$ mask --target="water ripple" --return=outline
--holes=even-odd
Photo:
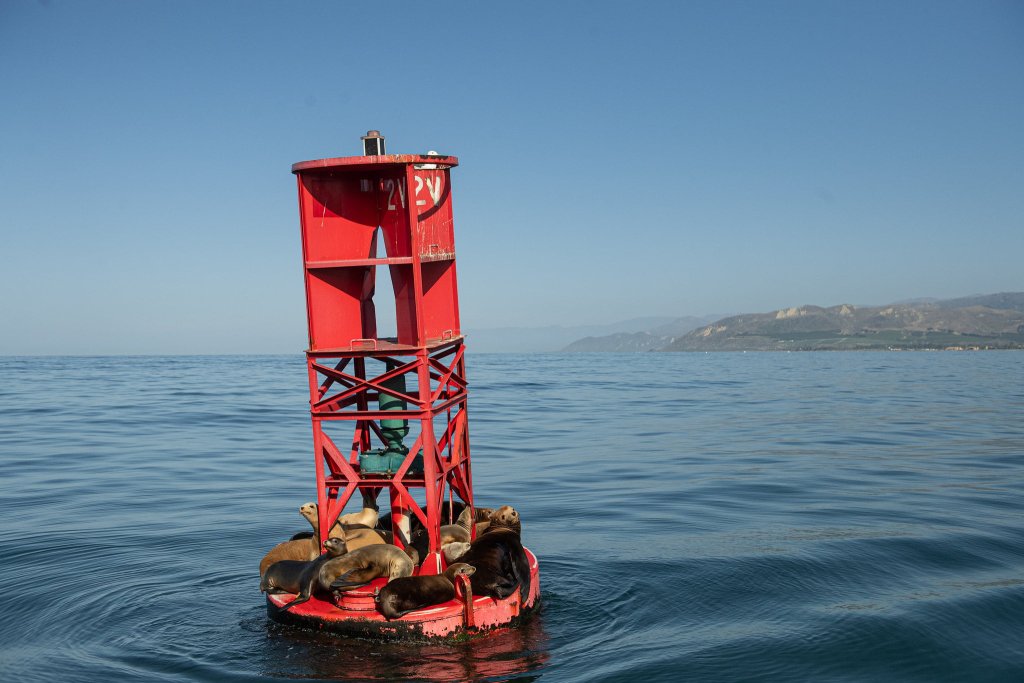
[[[699,681],[773,680],[1007,681],[1024,679],[1024,386],[1024,353],[980,354],[691,354],[471,356],[469,362],[475,487],[479,504],[515,504],[524,518],[524,541],[540,556],[544,611],[520,627],[458,644],[389,644],[340,638],[268,622],[255,570],[265,550],[306,526],[295,509],[313,496],[306,376],[302,357],[261,357],[0,359],[0,480],[5,482],[0,533],[0,661],[9,680],[250,681],[270,677],[315,680],[408,680]],[[38,388],[59,382],[63,393],[58,404]],[[248,378],[239,385],[223,386],[225,376]]]

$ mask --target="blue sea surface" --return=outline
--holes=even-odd
[[[524,542],[540,559],[543,608],[522,626],[458,643],[386,643],[348,639],[270,622],[258,584],[257,564],[268,548],[306,526],[295,509],[316,496],[304,358],[296,356],[0,358],[0,678],[6,681],[243,681],[279,678],[304,680],[785,681],[1024,681],[1024,352],[474,355],[470,343],[468,361],[474,486],[479,505],[513,504],[522,514]]]

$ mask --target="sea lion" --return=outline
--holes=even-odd
[[[454,542],[470,542],[470,532],[462,526],[457,524],[451,524],[440,526],[440,541],[442,545]]]
[[[459,500],[449,502],[446,500],[442,502],[440,509],[440,519],[443,524],[458,519],[462,512],[466,509],[467,505]],[[423,528],[423,525],[418,516],[413,513],[409,513],[406,517],[410,524],[409,535],[417,529]],[[380,516],[377,524],[377,528],[382,529],[392,529],[392,517],[390,512]]]
[[[350,551],[367,545],[389,543],[394,542],[390,532],[384,532],[363,524],[341,524],[339,519],[331,528],[328,538],[340,538],[345,541]],[[319,530],[318,507],[317,503],[308,503],[302,506],[308,510],[302,514],[311,514],[310,522],[315,532]]]
[[[323,543],[327,553],[311,561],[282,560],[270,565],[266,571],[261,577],[260,590],[271,594],[282,593],[298,594],[303,589],[303,573],[313,565],[345,553],[346,549],[344,541],[337,539],[329,539]]]
[[[475,536],[479,536],[490,524],[490,515],[495,511],[490,508],[475,508],[473,518],[475,525]],[[467,507],[461,513],[456,523],[470,531],[470,514],[471,510]]]
[[[490,526],[492,517],[498,520],[498,526],[504,525],[519,531],[518,514],[511,506],[504,506],[497,510],[490,508],[475,508],[474,519],[487,518],[485,522],[477,522],[475,531],[477,538]],[[448,524],[440,526],[440,542],[442,547],[450,543],[467,542],[471,541],[469,529],[471,513],[469,506],[464,506],[455,524]],[[429,533],[421,526],[414,530],[406,544],[415,548],[421,557],[425,557],[429,550]],[[464,505],[459,502],[454,505]]]
[[[338,517],[335,526],[340,525],[361,525],[373,528],[377,525],[379,517],[379,509],[374,499],[364,495],[364,499],[363,508],[358,512],[347,513]]]
[[[429,535],[425,528],[421,527],[412,532],[411,536],[405,544],[408,547],[414,548],[420,558],[425,558],[429,552]]]
[[[319,523],[318,518],[318,507],[316,503],[312,502],[308,502],[299,507],[300,514],[311,524],[312,531],[305,531],[299,532],[293,535],[290,540],[298,540],[312,538],[317,532]]]
[[[280,543],[269,551],[261,561],[259,567],[261,577],[270,566],[279,561],[285,560],[298,561],[311,561],[320,555],[320,542],[316,513],[316,503],[306,503],[299,507],[300,514],[313,526],[313,537],[290,540]]]
[[[332,530],[332,537],[340,538],[344,540],[350,551],[372,545],[381,545],[393,543],[393,537],[390,533],[365,527],[355,527],[357,528],[343,529],[335,536]]]
[[[300,570],[296,581],[292,583],[294,576],[294,566],[290,564],[276,571],[280,562],[270,567],[261,584],[261,590],[264,583],[276,585],[279,574],[282,585],[287,582],[289,587],[297,585],[296,598],[280,608],[283,612],[295,605],[308,601],[318,586],[319,569],[327,562],[339,556],[343,556],[346,550],[344,541],[337,539],[327,539],[324,543],[326,553],[309,562]],[[270,579],[265,578],[270,574]]]
[[[319,584],[321,588],[331,590],[336,593],[365,585],[378,577],[387,576],[388,580],[411,575],[414,568],[414,559],[410,554],[413,550],[403,551],[396,546],[380,544],[363,547],[328,561],[319,568]]]
[[[455,582],[460,575],[472,576],[476,568],[464,563],[451,564],[443,574],[395,578],[382,588],[376,598],[377,607],[387,620],[399,618],[407,613],[420,608],[447,602],[456,596]]]
[[[373,531],[382,539],[384,543],[393,544],[393,534],[389,531],[373,528],[363,525],[350,525],[346,524],[341,527],[335,524],[329,537],[334,538],[342,538],[353,532],[357,533],[363,530]],[[296,540],[309,538],[313,538],[313,532],[307,531],[302,531],[293,535],[290,540]],[[367,538],[372,535],[366,534]]]
[[[463,555],[467,552],[470,546],[470,542],[453,542],[442,545],[442,553],[448,563],[454,563]]]
[[[508,505],[504,505],[499,508],[490,512],[487,519],[489,523],[487,529],[500,528],[505,528],[513,530],[516,534],[521,536],[521,522],[519,514],[515,509]]]
[[[518,586],[521,592],[521,599],[525,601],[530,593],[531,580],[529,563],[519,536],[514,530],[507,528],[489,528],[486,532],[472,542],[467,552],[458,558],[459,562],[469,564],[475,567],[476,571],[471,578],[474,593],[502,599],[512,594]]]

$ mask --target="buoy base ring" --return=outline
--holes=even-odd
[[[539,567],[536,556],[526,549],[531,575],[530,594],[523,600],[518,590],[503,600],[485,596],[473,596],[469,617],[461,591],[453,600],[409,613],[398,619],[389,621],[375,608],[373,594],[387,582],[382,578],[359,590],[346,593],[339,600],[315,597],[284,612],[279,608],[295,599],[293,594],[271,594],[266,595],[268,616],[275,621],[352,637],[393,640],[424,640],[468,636],[503,627],[515,626],[525,617],[537,610],[540,605]]]

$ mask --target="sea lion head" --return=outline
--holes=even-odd
[[[506,528],[511,529],[519,533],[521,529],[521,524],[519,514],[515,509],[505,504],[493,512],[490,516],[490,522],[491,528]]]
[[[420,564],[420,558],[419,554],[417,550],[411,546],[406,546],[403,550],[408,557],[412,560],[414,566]]]
[[[464,563],[456,563],[449,566],[447,572],[450,572],[453,577],[462,576],[470,576],[477,570],[474,566]]]
[[[345,554],[347,551],[347,547],[345,541],[341,538],[335,538],[328,538],[323,544],[328,553],[334,556]]]

